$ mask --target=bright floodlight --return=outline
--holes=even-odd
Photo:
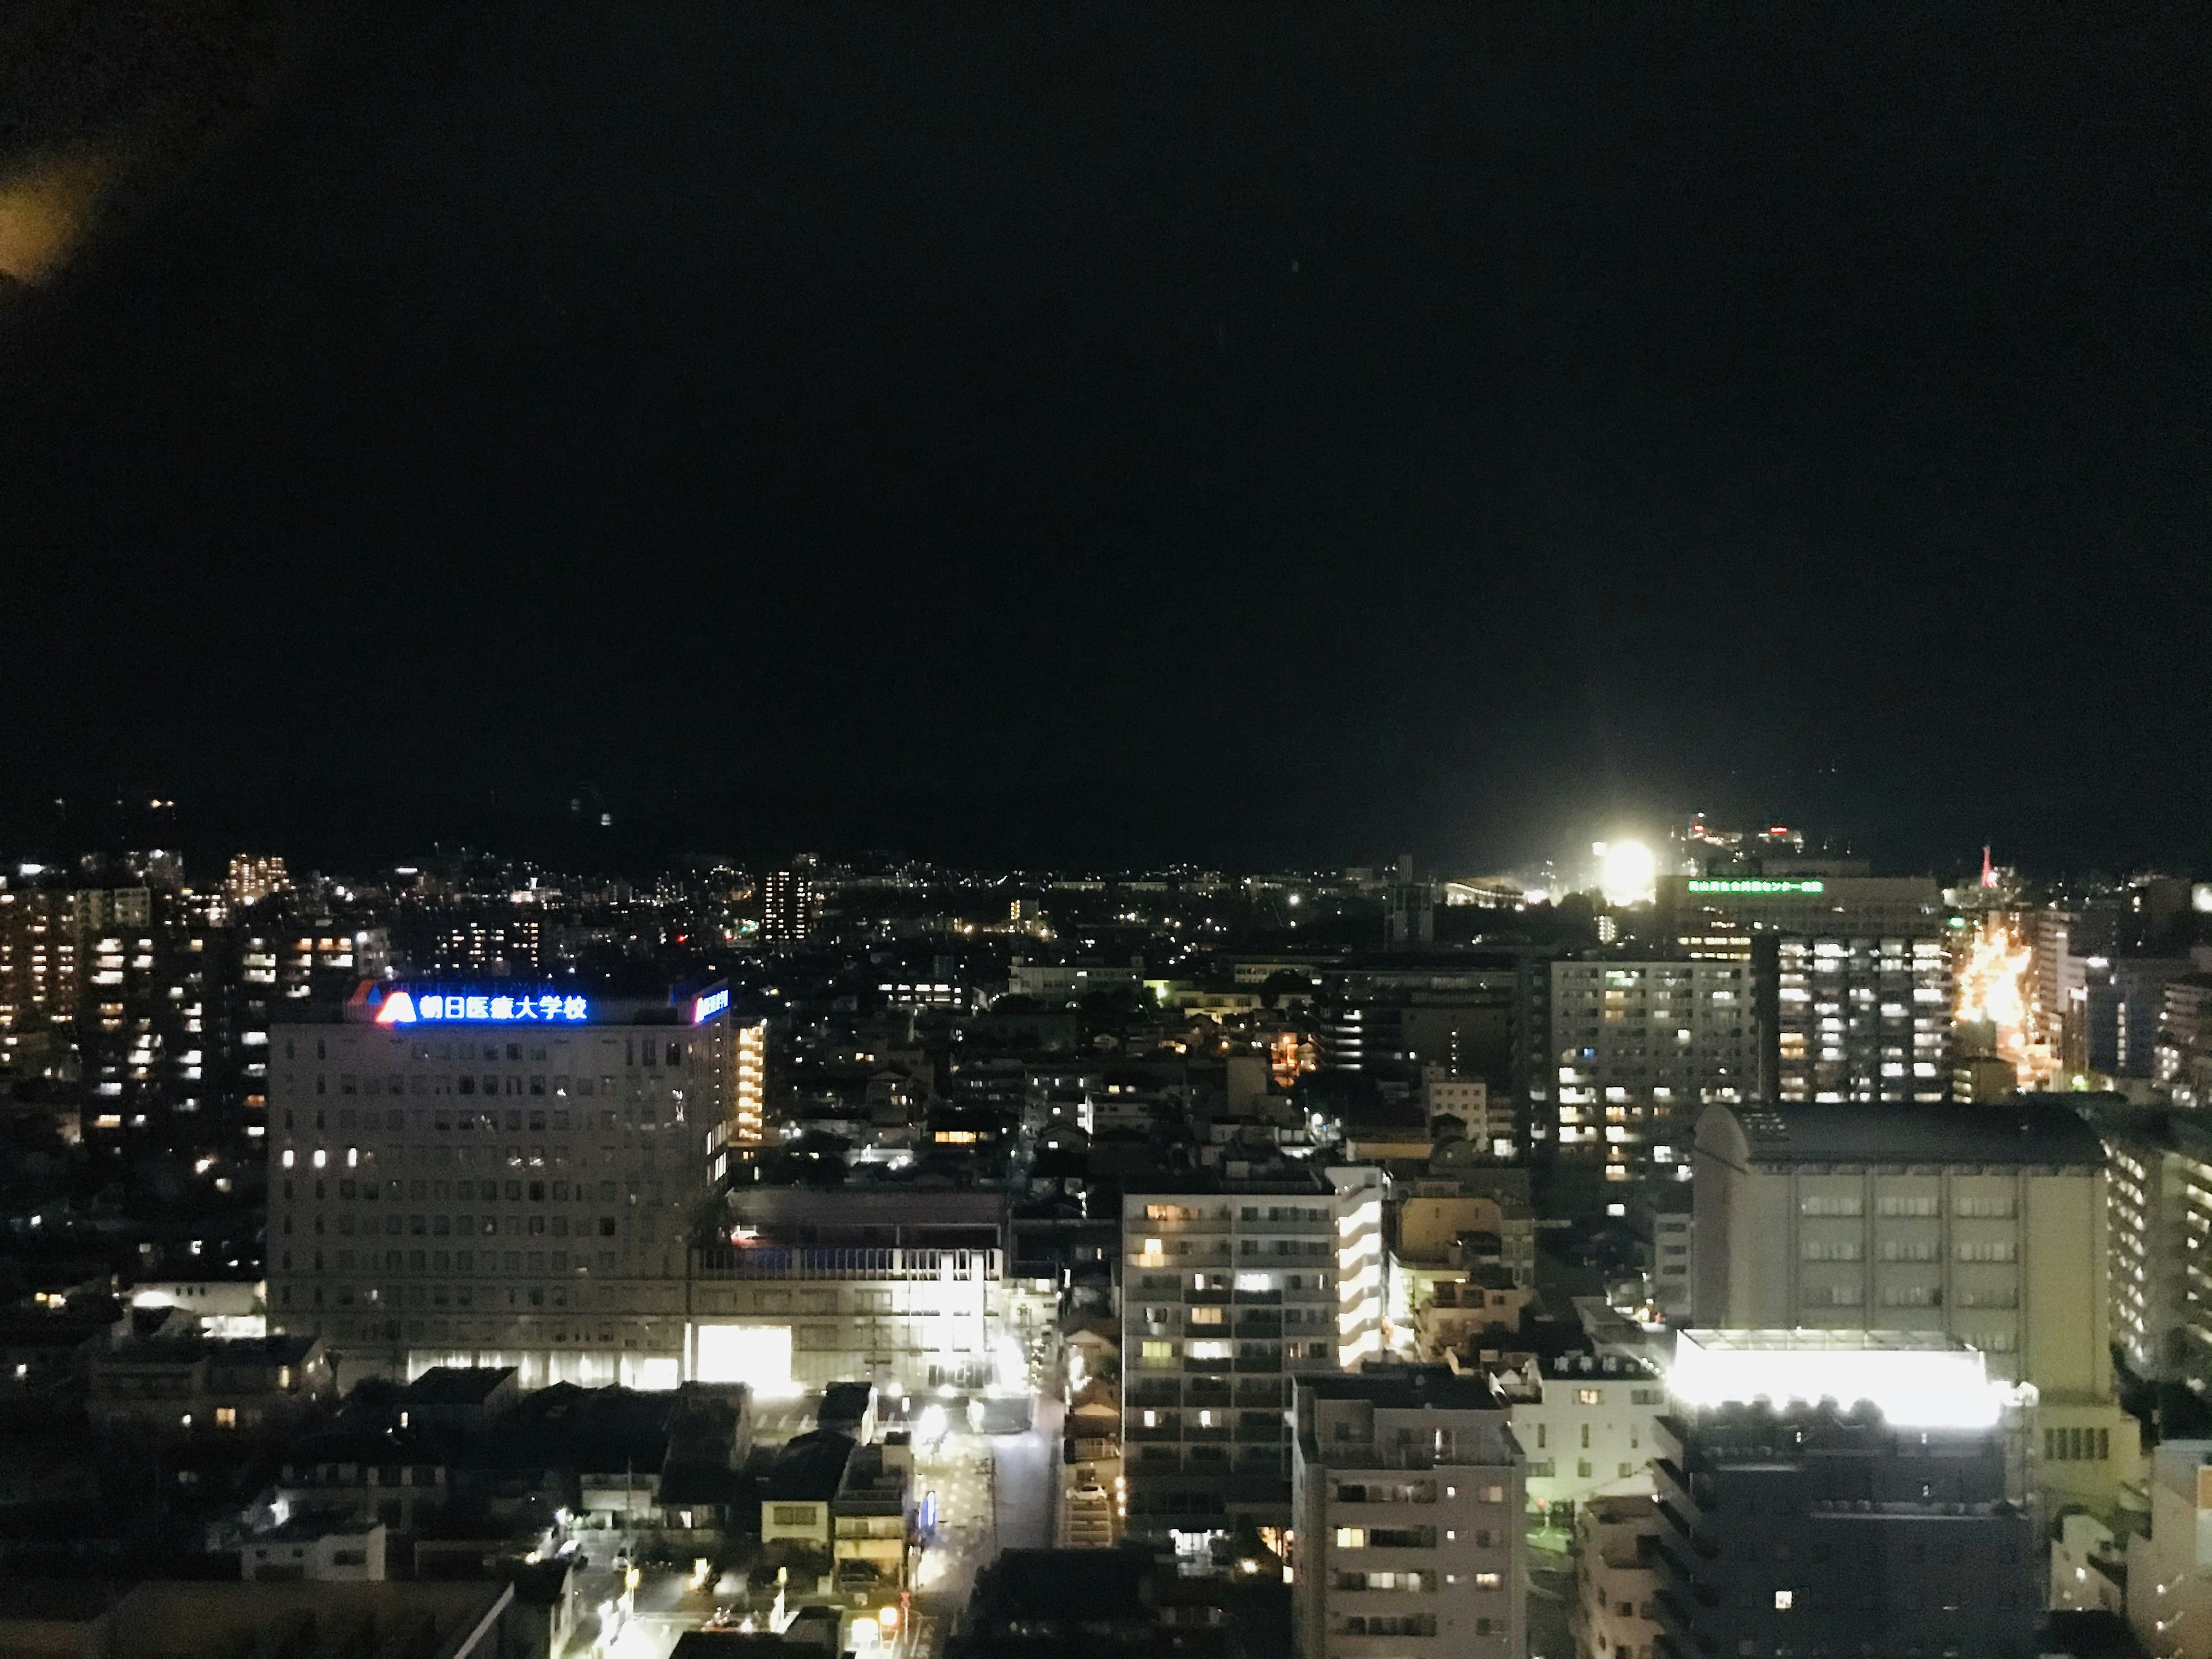
[[[1656,897],[1656,861],[1650,849],[1637,841],[1617,841],[1606,843],[1600,870],[1600,890],[1607,902],[1618,906],[1649,902]]]
[[[1778,1409],[1831,1398],[1846,1412],[1861,1401],[1870,1401],[1894,1426],[1928,1429],[1983,1429],[1996,1425],[2010,1392],[2005,1384],[1988,1378],[1984,1354],[1933,1333],[1747,1330],[1681,1332],[1667,1378],[1670,1391],[1683,1406],[1699,1407],[1765,1399]]]

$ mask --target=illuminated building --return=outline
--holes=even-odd
[[[9,1070],[33,1073],[74,1060],[72,1040],[81,986],[78,968],[78,935],[72,893],[55,887],[0,885],[0,1064]]]
[[[1601,1165],[1610,1179],[1624,1180],[1651,1172],[1686,1176],[1688,1148],[1698,1111],[1705,1104],[1747,1100],[1754,1092],[1759,1042],[1751,969],[1731,962],[1559,962],[1551,965],[1553,1051],[1557,1091],[1557,1136],[1560,1158]]]
[[[301,1007],[271,1030],[269,1066],[269,1291],[271,1330],[319,1336],[346,1360],[348,1379],[370,1374],[411,1376],[434,1364],[519,1366],[526,1388],[557,1381],[665,1388],[685,1375],[689,1230],[712,1192],[708,1136],[726,1125],[729,1072],[726,1009],[695,1023],[696,996],[604,1001],[565,988],[364,981],[342,1009]]]
[[[1027,1342],[1050,1316],[1053,1298],[1011,1277],[1006,1270],[1007,1196],[992,1189],[762,1188],[734,1189],[728,1200],[736,1227],[732,1241],[696,1252],[690,1297],[689,1375],[707,1381],[741,1381],[768,1396],[821,1389],[836,1381],[865,1381],[885,1394],[916,1395],[944,1388],[1026,1392]]]
[[[1287,1522],[1289,1465],[1284,1425],[1291,1378],[1350,1367],[1380,1352],[1384,1291],[1381,1170],[1350,1165],[1320,1173],[1285,1171],[1264,1179],[1190,1177],[1151,1185],[1132,1178],[1122,1214],[1123,1437],[1127,1462],[1129,1531],[1156,1535],[1224,1530],[1241,1515],[1277,1527]]]
[[[1668,1381],[1674,1408],[1658,1422],[1657,1655],[1816,1653],[1948,1654],[1964,1659],[2032,1659],[2041,1610],[2040,1536],[2019,1478],[2021,1415],[2008,1390],[1984,1377],[1979,1354],[1935,1334],[1712,1330],[1681,1333]]]
[[[758,1146],[763,1141],[766,1092],[767,1029],[765,1022],[757,1021],[732,1026],[730,1048],[733,1074],[730,1086],[732,1106],[730,1140],[735,1146]]]
[[[1295,1653],[1302,1659],[1385,1653],[1413,1659],[1518,1659],[1527,1651],[1525,1520],[1522,1455],[1487,1379],[1434,1366],[1297,1378],[1291,1472],[1294,1540],[1291,1589]]]
[[[239,854],[230,859],[226,889],[233,906],[244,907],[290,891],[292,884],[284,860],[281,856]]]
[[[2212,1101],[2212,973],[2198,972],[2171,981],[2166,985],[2154,1049],[2154,1076],[2166,1087],[2174,1105],[2184,1109],[2201,1107]]]
[[[1806,873],[1729,875],[1666,875],[1658,880],[1658,906],[1684,934],[1711,931],[1700,916],[1711,916],[1753,932],[1804,935],[1935,936],[1943,932],[1946,917],[1941,887],[1932,879]]]
[[[548,966],[544,948],[544,926],[538,917],[524,915],[501,915],[488,919],[474,918],[452,923],[440,930],[434,948],[431,971],[442,975],[534,978]]]
[[[811,933],[819,918],[819,894],[812,872],[811,860],[767,874],[762,884],[762,914],[760,937],[767,943],[792,943],[805,940]]]
[[[1785,938],[1777,946],[1774,1077],[1777,1097],[1784,1102],[1942,1102],[1949,1091],[1953,1001],[1950,954],[1943,941],[1933,939]]]
[[[1537,1508],[1581,1504],[1595,1497],[1649,1494],[1653,1489],[1649,1462],[1656,1454],[1655,1425],[1667,1401],[1662,1381],[1646,1363],[1622,1356],[1572,1352],[1553,1357],[1529,1356],[1520,1371],[1504,1370],[1496,1377],[1509,1407],[1511,1426],[1526,1460],[1527,1497]]]
[[[1696,1145],[1694,1317],[1698,1326],[1843,1332],[1911,1332],[1966,1342],[1986,1356],[1993,1376],[2036,1385],[2043,1428],[2068,1431],[2068,1448],[2089,1447],[2094,1455],[2044,1461],[2039,1483],[2046,1495],[2096,1504],[2116,1501],[2134,1456],[2136,1422],[2117,1406],[2113,1389],[2105,1146],[2064,1097],[2024,1096],[1996,1106],[1806,1105],[1709,1109],[1699,1121]]]
[[[2202,1261],[2212,1236],[2212,1133],[2189,1112],[2111,1106],[2100,1109],[2096,1120],[2111,1158],[2107,1176],[2112,1335],[2130,1371],[2144,1381],[2182,1383],[2201,1395],[2212,1388],[2212,1266]]]

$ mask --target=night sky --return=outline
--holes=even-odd
[[[428,836],[550,837],[574,797],[670,844],[756,854],[893,847],[952,860],[1370,860],[1406,847],[1460,870],[1496,866],[1677,811],[1808,819],[1900,864],[1950,869],[1996,843],[2030,864],[2212,863],[2208,252],[2212,252],[2212,12],[2203,7],[1008,4],[495,3],[331,8],[260,117],[54,288],[0,321],[0,643],[9,671],[0,821],[27,847],[51,796],[177,795],[197,830],[356,860],[402,856]]]

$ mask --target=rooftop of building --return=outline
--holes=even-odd
[[[1444,1366],[1392,1366],[1370,1369],[1354,1374],[1299,1376],[1295,1380],[1297,1389],[1318,1399],[1359,1401],[1386,1410],[1437,1409],[1497,1411],[1504,1408],[1486,1375],[1457,1373]]]
[[[482,1405],[519,1375],[515,1367],[477,1367],[434,1366],[416,1377],[403,1392],[402,1401],[410,1407],[464,1407]]]
[[[2102,1168],[2103,1142],[2067,1096],[2022,1095],[2005,1101],[1976,1104],[1796,1103],[1708,1108],[1707,1119],[1721,1114],[1740,1124],[1750,1161],[1762,1164],[1866,1164],[2074,1165]]]

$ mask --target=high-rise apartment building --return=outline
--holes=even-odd
[[[800,942],[810,936],[819,917],[819,895],[810,860],[795,866],[769,872],[762,881],[762,912],[760,936],[767,943]]]
[[[1552,1031],[1557,1103],[1556,1138],[1562,1158],[1601,1164],[1608,1179],[1625,1180],[1654,1171],[1686,1177],[1697,1113],[1708,1103],[1734,1103],[1754,1097],[1759,1042],[1752,967],[1739,962],[1601,960],[1552,963]]]
[[[1705,1328],[1924,1333],[1966,1342],[1986,1356],[1993,1376],[2037,1386],[2042,1429],[2063,1434],[2068,1456],[2043,1462],[2040,1484],[2048,1495],[2093,1503],[2113,1502],[2135,1454],[2136,1422],[2118,1407],[2113,1390],[2105,1147],[2063,1097],[2025,1096],[1990,1106],[1822,1105],[1709,1109],[1699,1122],[1696,1145],[1694,1320]]]
[[[732,1112],[730,1140],[734,1146],[756,1147],[763,1143],[766,1096],[767,1022],[757,1020],[732,1026],[731,1048],[734,1074],[732,1082]]]
[[[1379,1352],[1384,1295],[1382,1171],[1352,1166],[1262,1179],[1195,1177],[1132,1184],[1123,1200],[1122,1407],[1129,1530],[1150,1534],[1224,1530],[1241,1515],[1273,1528],[1288,1524],[1289,1469],[1285,1418],[1292,1378],[1334,1372]]]
[[[2186,1112],[2107,1107],[2097,1117],[2109,1157],[2107,1176],[2112,1338],[2130,1372],[2147,1382],[2182,1382],[2199,1392],[2212,1387],[2212,1323],[2204,1310],[2212,1308],[2212,1264],[2199,1264],[2207,1240],[2212,1240],[2212,1132]]]
[[[229,862],[226,888],[232,904],[243,908],[290,891],[292,884],[284,860],[281,856],[244,854],[234,854]]]
[[[301,1006],[271,1030],[269,1066],[269,1291],[271,1331],[321,1336],[349,1375],[411,1375],[433,1364],[519,1365],[526,1386],[557,1380],[669,1387],[684,1373],[689,1248],[713,1193],[709,1141],[726,1131],[730,1073],[726,1003],[692,990],[645,1001],[601,999],[564,987],[363,982],[342,1009]]]
[[[1776,1097],[1784,1102],[1942,1102],[1951,1084],[1952,964],[1944,943],[1935,939],[1786,937],[1777,946],[1773,1070]]]
[[[2033,1659],[2041,1608],[2038,1528],[2027,1506],[2019,1410],[2006,1389],[1986,1380],[1978,1353],[1936,1335],[1780,1331],[1685,1331],[1669,1379],[1675,1408],[1659,1422],[1656,1614],[1659,1656],[1808,1653],[1956,1655],[1960,1659]]]
[[[1291,1601],[1295,1650],[1301,1659],[1352,1659],[1382,1652],[1413,1659],[1520,1659],[1527,1651],[1523,1488],[1520,1450],[1486,1378],[1437,1367],[1407,1367],[1296,1379],[1291,1465],[1294,1540]]]
[[[64,1062],[74,1067],[74,1035],[80,990],[78,934],[73,895],[66,890],[34,885],[0,886],[0,1066],[13,1073],[38,1073]]]

